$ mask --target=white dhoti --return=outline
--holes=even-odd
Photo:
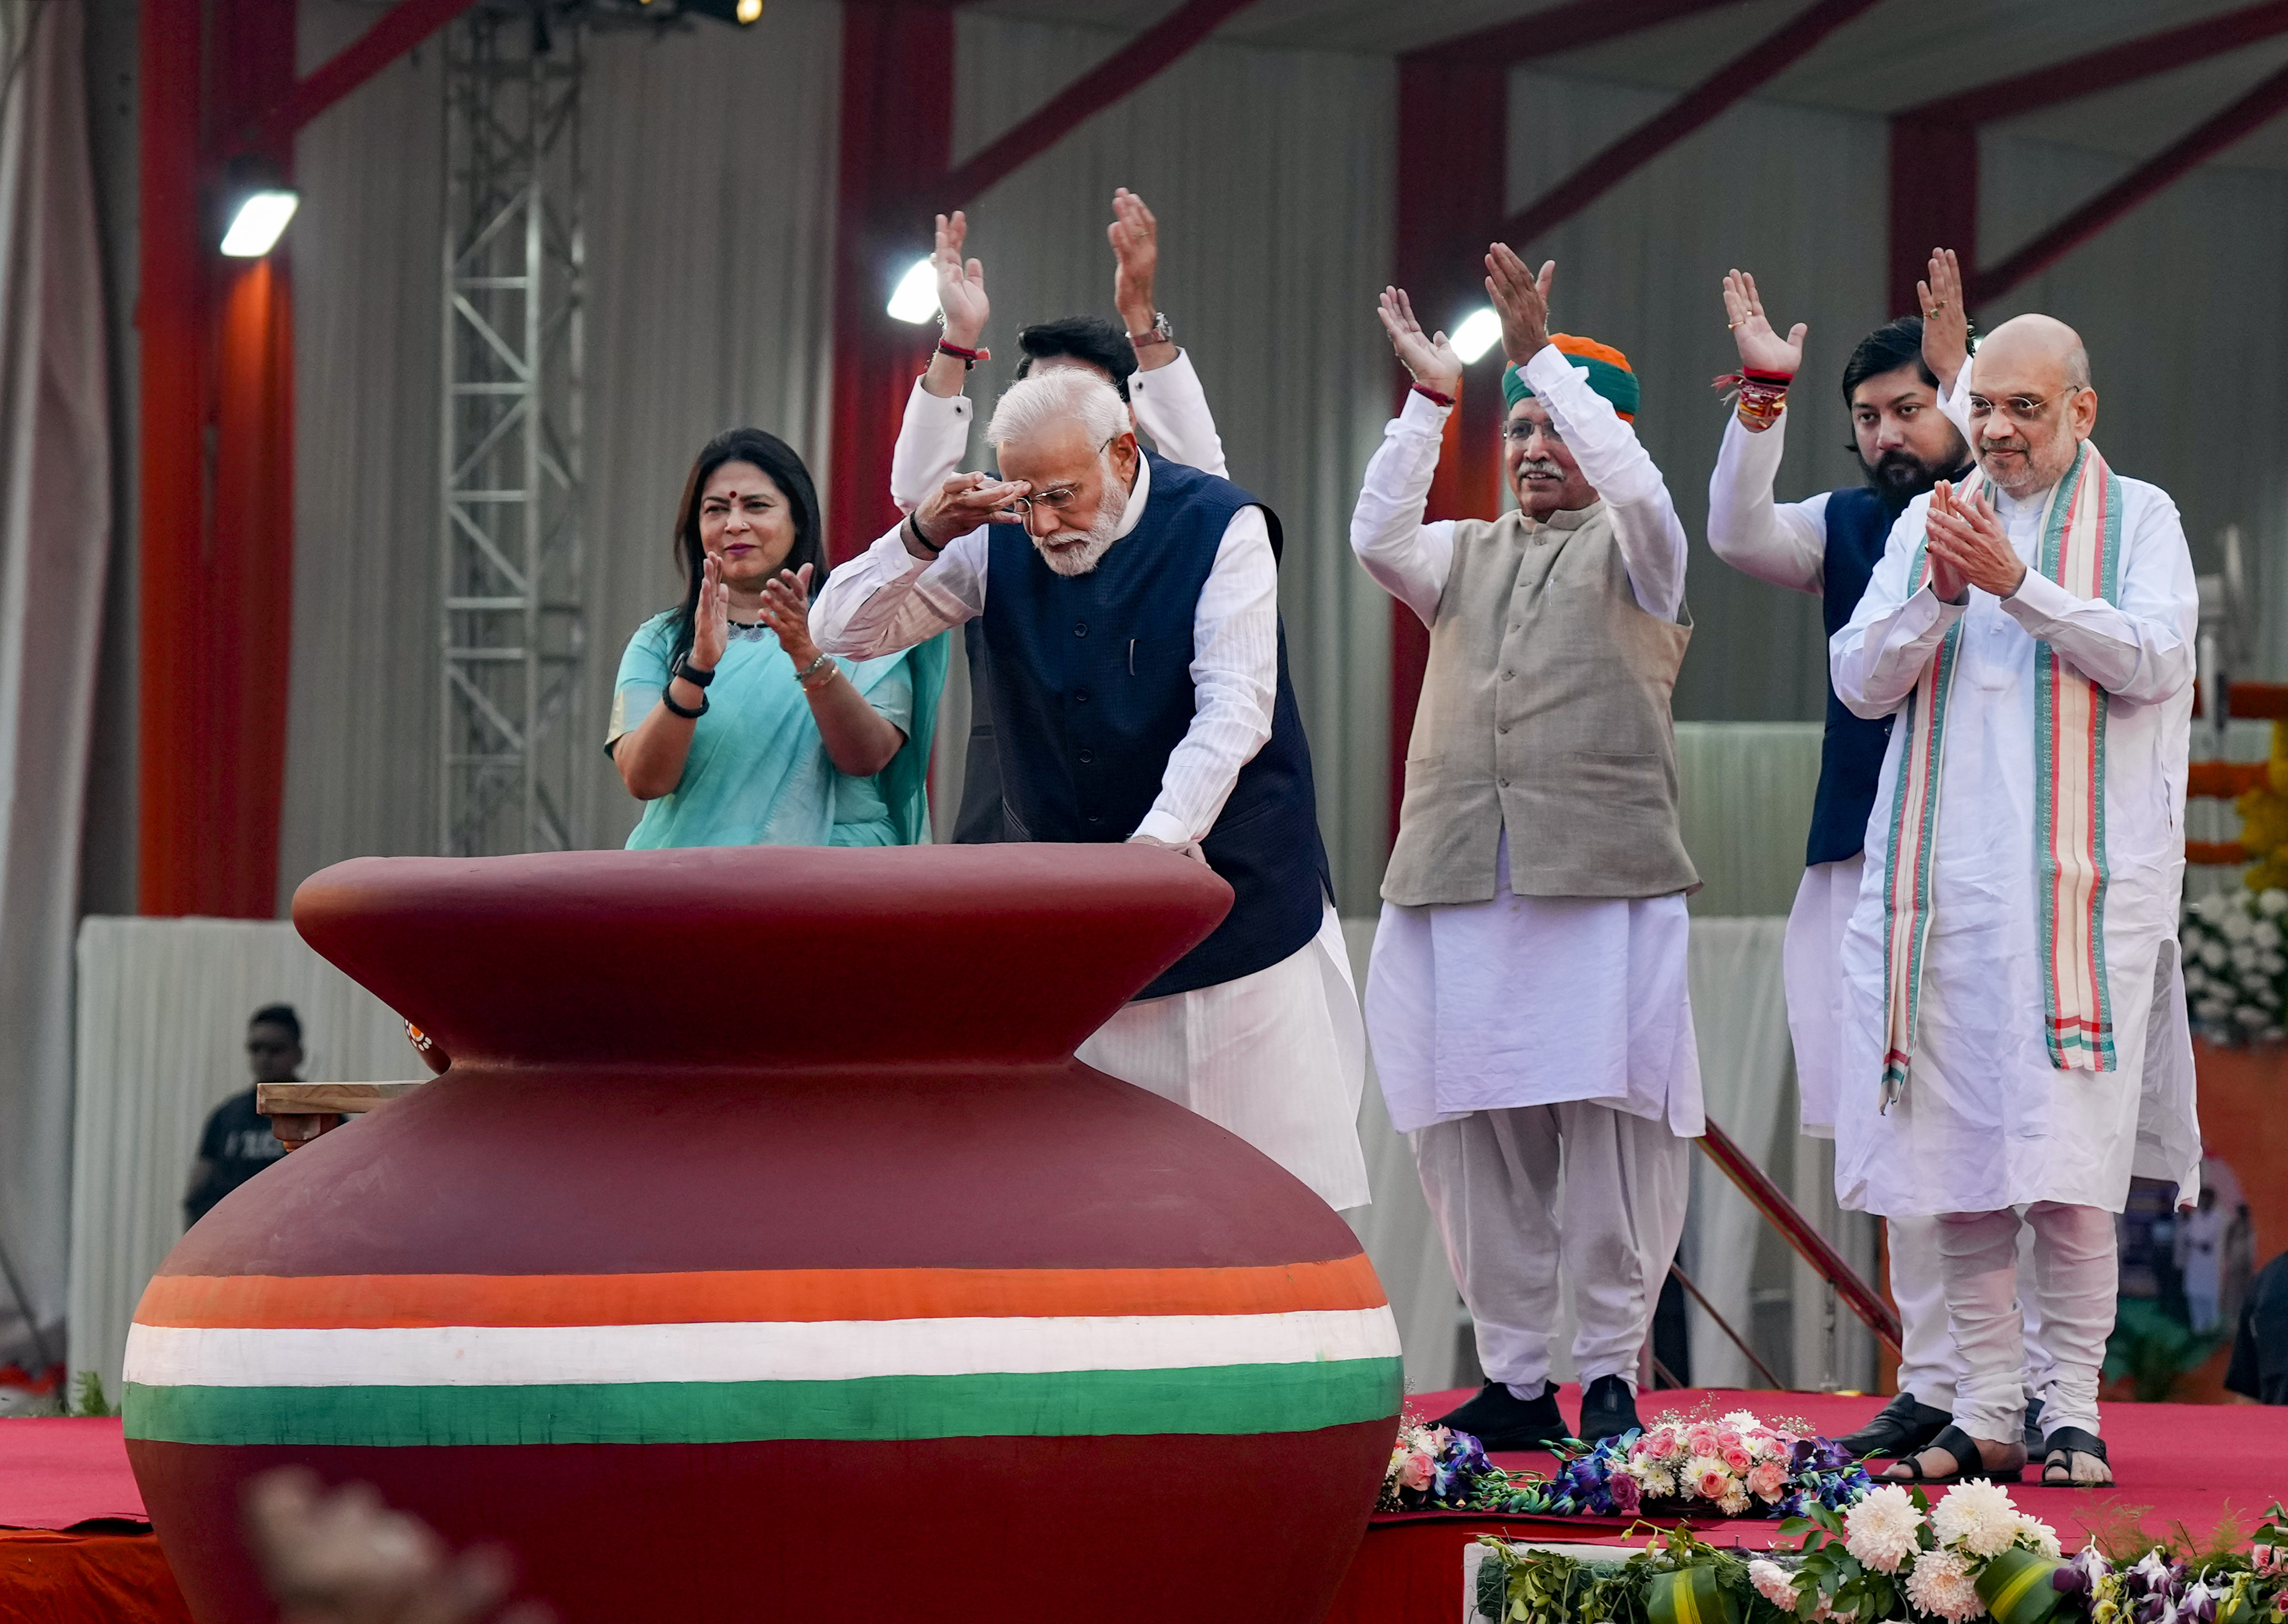
[[[1497,859],[1498,894],[1489,902],[1420,908],[1385,905],[1370,959],[1365,1014],[1393,1127],[1411,1135],[1424,1190],[1477,1332],[1480,1362],[1489,1376],[1531,1393],[1546,1376],[1561,1264],[1571,1281],[1578,1328],[1573,1352],[1584,1382],[1615,1374],[1634,1383],[1638,1356],[1682,1227],[1691,1138],[1704,1129],[1703,1104],[1688,986],[1688,919],[1681,895],[1638,899],[1517,897],[1509,891],[1505,836]]]
[[[1180,1105],[1247,1140],[1338,1209],[1368,1205],[1370,1185],[1355,1125],[1364,1078],[1364,1032],[1339,918],[1328,905],[1317,937],[1287,959],[1240,979],[1128,1004],[1080,1046],[1076,1057],[1092,1066]]]

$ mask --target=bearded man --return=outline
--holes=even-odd
[[[2173,1176],[2181,1168],[2139,1165],[2149,1042],[2168,1042],[2198,592],[2177,511],[2164,491],[2113,473],[2090,438],[2098,411],[2084,346],[2070,327],[2045,315],[2023,315],[1995,329],[1972,360],[1969,403],[1978,471],[1910,503],[1849,622],[1830,642],[1834,691],[1862,718],[1895,716],[1869,827],[1863,881],[1843,946],[1847,1059],[1836,1116],[1838,1198],[1846,1208],[1937,1221],[1942,1284],[1960,1373],[1950,1426],[1887,1475],[1903,1482],[2019,1477],[2025,1462],[2017,1257],[2021,1228],[2030,1228],[2044,1344],[2044,1484],[2110,1484],[2095,1397],[2118,1285],[2114,1229],[2133,1172]],[[2188,1091],[2166,1139],[2197,1138]]]
[[[1826,634],[1840,630],[1856,607],[1898,515],[1943,478],[1960,479],[1970,468],[1965,391],[1956,388],[1969,355],[1956,256],[1935,250],[1920,291],[1925,317],[1896,320],[1866,336],[1851,354],[1841,380],[1865,484],[1783,504],[1774,495],[1784,445],[1788,387],[1799,369],[1807,328],[1799,322],[1783,338],[1767,317],[1753,275],[1734,269],[1724,277],[1723,301],[1741,363],[1737,408],[1728,416],[1720,458],[1710,484],[1708,543],[1720,558],[1760,581],[1820,597]],[[1828,684],[1821,764],[1803,877],[1786,925],[1784,972],[1804,1135],[1831,1139],[1843,1055],[1844,993],[1839,967],[1841,941],[1861,888],[1865,833],[1893,719],[1855,717]],[[1868,1425],[1841,1441],[1855,1454],[1896,1455],[1921,1449],[1947,1425],[1954,1402],[1956,1374],[1940,1276],[1935,1219],[1903,1216],[1887,1224],[1888,1281],[1903,1325],[1897,1397]]]
[[[1157,220],[1140,195],[1117,187],[1108,235],[1116,260],[1114,305],[1121,321],[1082,314],[1035,324],[1019,330],[1018,379],[1059,367],[1079,367],[1104,378],[1128,405],[1132,424],[1148,434],[1160,456],[1222,478],[1227,473],[1222,448],[1200,378],[1156,303]],[[891,463],[892,495],[900,511],[910,512],[958,469],[966,454],[973,406],[965,394],[967,374],[990,353],[981,346],[991,315],[981,261],[964,257],[968,226],[965,212],[936,216],[933,257],[943,334],[929,364],[910,392]],[[1013,838],[1004,817],[986,646],[974,620],[963,629],[971,701],[971,726],[953,839],[958,844],[981,844]]]
[[[1410,1135],[1422,1185],[1474,1323],[1484,1387],[1441,1421],[1502,1450],[1623,1434],[1634,1427],[1638,1363],[1684,1221],[1690,1138],[1703,1132],[1702,1095],[1688,994],[1687,893],[1698,881],[1679,835],[1671,693],[1690,634],[1682,612],[1687,541],[1663,478],[1632,429],[1639,384],[1624,354],[1605,345],[1547,330],[1552,263],[1536,275],[1499,243],[1485,262],[1505,353],[1505,470],[1519,508],[1493,520],[1422,522],[1462,364],[1442,334],[1424,334],[1402,290],[1386,289],[1378,313],[1415,386],[1367,470],[1350,539],[1367,572],[1429,629],[1430,654],[1406,761],[1403,802],[1369,972],[1367,1026],[1394,1127]],[[1571,1351],[1585,1392],[1577,1427],[1562,1417],[1549,1374],[1561,1269],[1570,1282],[1578,1326]]]
[[[822,649],[892,652],[973,619],[982,627],[1004,800],[1014,839],[1155,844],[1202,860],[1233,885],[1236,900],[1224,922],[1077,1051],[1087,1064],[1180,1103],[1247,1139],[1338,1208],[1366,1204],[1369,1188],[1355,1124],[1364,1055],[1317,819],[1308,747],[1289,679],[1276,600],[1279,521],[1260,501],[1227,480],[1140,450],[1125,405],[1108,383],[1081,368],[1052,368],[1015,384],[1001,398],[987,432],[1005,477],[951,476],[896,527],[832,575],[811,614]]]

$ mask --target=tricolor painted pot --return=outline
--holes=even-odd
[[[568,1624],[673,1624],[923,1612],[934,1618],[1319,1619],[1349,1563],[1387,1459],[1402,1389],[1394,1323],[1350,1229],[1300,1184],[1235,1136],[1072,1058],[1077,1042],[1222,916],[1229,890],[1195,862],[1128,847],[1005,847],[572,853],[497,860],[361,860],[314,875],[296,896],[295,920],[313,946],[438,1040],[454,1065],[426,1088],[314,1143],[226,1198],[176,1248],[142,1300],[129,1342],[125,1410],[129,1452],[169,1559],[201,1624],[270,1616],[236,1531],[242,1480],[285,1462],[370,1484],[455,1541],[502,1541]]]

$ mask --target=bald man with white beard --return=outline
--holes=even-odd
[[[1830,643],[1834,690],[1859,717],[1895,716],[1868,834],[1864,878],[1844,946],[1848,1059],[1837,1114],[1837,1190],[1841,1205],[1892,1217],[1936,1216],[1950,1329],[1961,1366],[1951,1426],[1886,1475],[1901,1481],[2018,1480],[2026,1462],[2016,1257],[2021,1226],[2031,1228],[2040,1318],[2053,1362],[2045,1385],[2043,1483],[2111,1483],[2095,1398],[2118,1284],[2114,1228],[2133,1173],[2175,1177],[2181,1168],[2140,1165],[2141,1089],[2149,1042],[2165,1042],[2171,996],[2180,998],[2175,932],[2198,593],[2177,509],[2158,487],[2114,474],[2091,439],[2098,404],[2080,338],[2052,317],[2027,314],[1997,328],[1974,356],[1968,389],[1976,473],[1917,499],[1899,519],[1857,611]],[[2187,1093],[2162,1139],[2197,1143]]]

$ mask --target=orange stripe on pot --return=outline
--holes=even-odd
[[[1362,1254],[1340,1260],[1280,1265],[1193,1269],[884,1269],[524,1275],[161,1276],[153,1279],[134,1315],[140,1325],[188,1327],[381,1327],[440,1326],[560,1326],[960,1318],[1250,1313],[1373,1308],[1386,1301],[1368,1259]]]

